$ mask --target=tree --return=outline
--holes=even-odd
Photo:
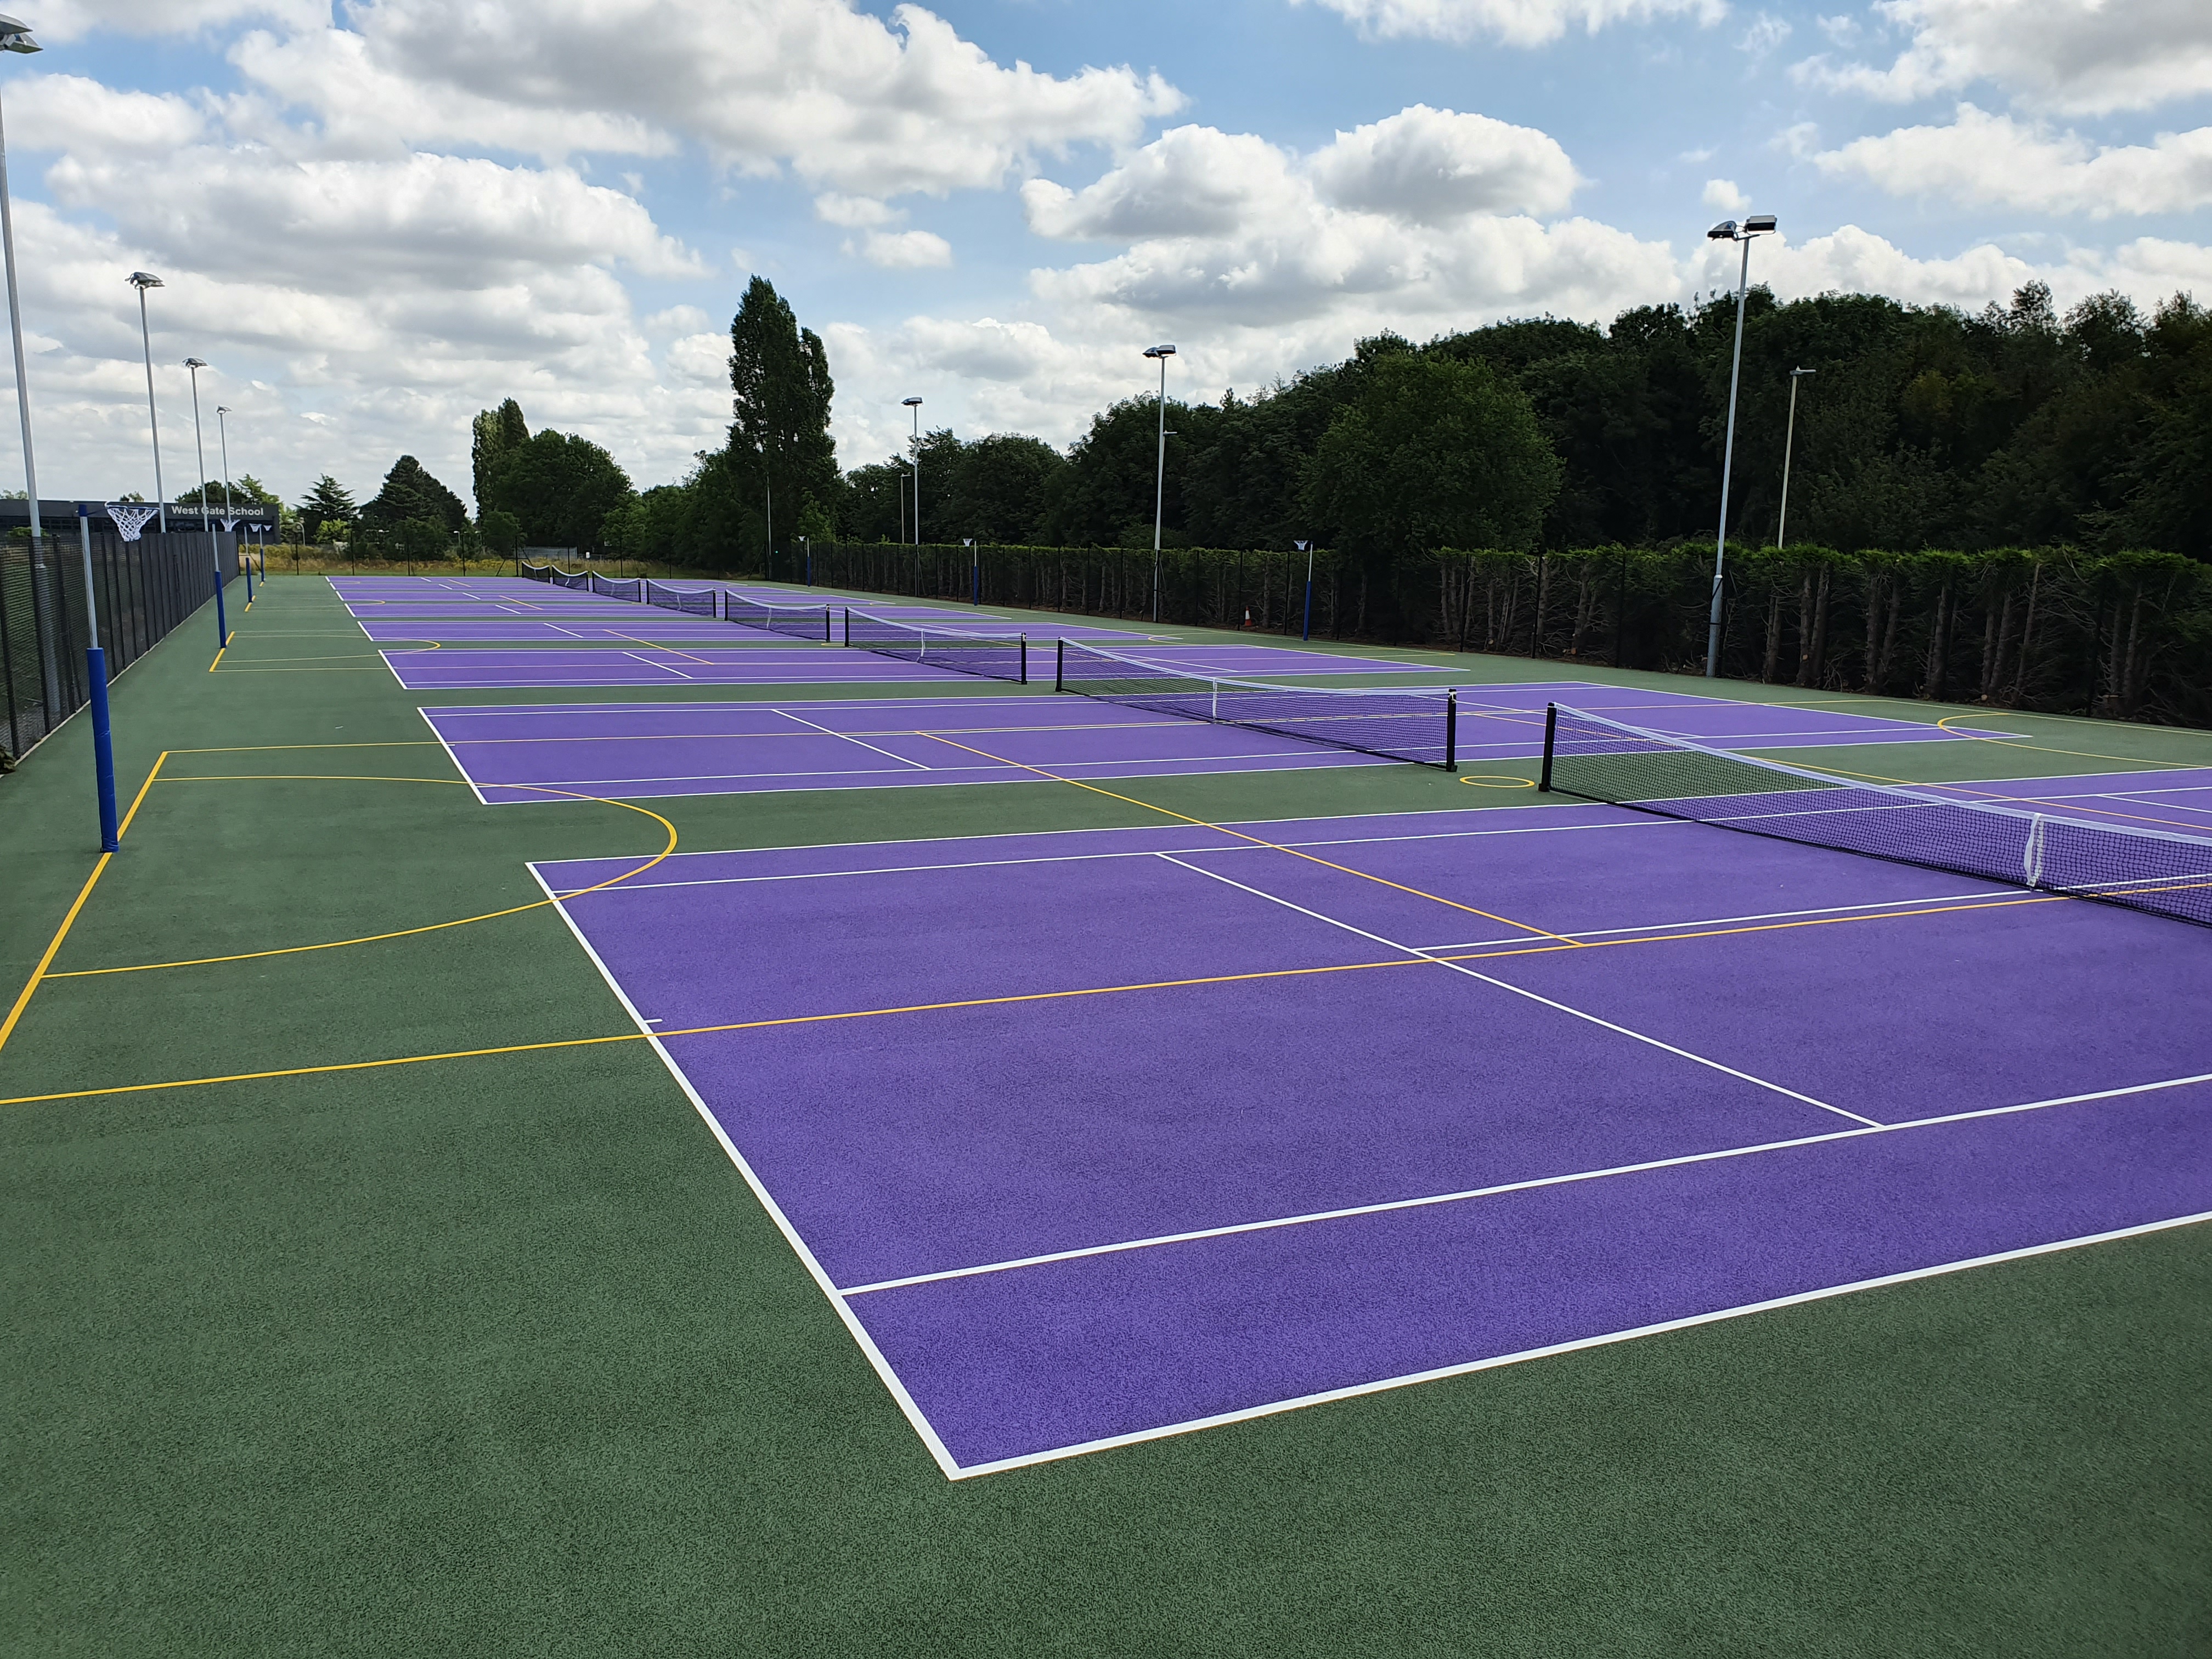
[[[1317,533],[1374,567],[1396,556],[1449,546],[1533,549],[1539,543],[1544,516],[1560,487],[1561,465],[1523,392],[1485,361],[1455,362],[1444,356],[1401,350],[1378,360],[1360,397],[1333,422],[1306,469],[1304,498]]]
[[[480,411],[472,422],[472,488],[480,514],[488,507],[490,482],[506,458],[529,441],[531,435],[518,403],[512,398],[504,400],[497,410]]]
[[[583,438],[550,429],[543,430],[503,458],[489,483],[490,510],[512,514],[521,526],[525,544],[597,549],[604,544],[603,529],[608,516],[628,505],[632,496],[631,480],[605,448]]]
[[[332,523],[345,525],[352,523],[359,514],[351,495],[329,474],[321,475],[298,506],[301,538],[311,542],[319,540],[324,526]]]
[[[361,520],[376,527],[391,527],[415,520],[440,524],[449,532],[459,531],[467,520],[467,509],[453,492],[426,471],[412,455],[401,455],[390,470],[377,496],[360,508]]]
[[[732,355],[729,360],[733,415],[726,450],[732,462],[722,480],[737,485],[743,514],[760,513],[765,538],[771,509],[778,540],[787,542],[809,504],[831,512],[840,494],[834,444],[828,429],[834,387],[822,342],[811,331],[799,328],[791,308],[766,278],[754,276],[731,324]]]
[[[1040,439],[1016,434],[993,434],[961,445],[953,460],[945,532],[989,543],[1026,544],[1042,540],[1052,481],[1069,465],[1064,457]],[[926,479],[931,458],[924,456]]]
[[[520,518],[512,512],[495,508],[479,514],[479,534],[487,550],[503,557],[513,557],[523,544],[523,528]]]

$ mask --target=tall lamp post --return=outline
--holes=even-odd
[[[980,606],[980,555],[976,550],[976,543],[974,538],[963,538],[963,544],[971,552],[971,605]]]
[[[155,501],[159,527],[162,533],[167,534],[166,504],[159,447],[158,426],[150,355],[150,338],[148,321],[146,295],[149,289],[164,285],[162,279],[150,272],[135,271],[126,280],[137,289],[141,303],[142,324],[142,346],[143,349],[149,404],[149,425],[156,489]]]
[[[1773,215],[1749,216],[1741,225],[1730,219],[1713,227],[1708,233],[1709,240],[1737,241],[1742,247],[1737,300],[1734,351],[1726,431],[1716,556],[1710,608],[1706,678],[1717,678],[1721,646],[1726,533],[1732,465],[1734,429],[1739,386],[1747,292],[1749,246],[1753,238],[1775,232],[1777,222]]]
[[[1160,373],[1158,399],[1158,430],[1156,470],[1156,501],[1152,599],[1152,621],[1157,624],[1161,621],[1162,600],[1162,528],[1164,504],[1164,380],[1168,358],[1176,354],[1176,347],[1171,343],[1163,343],[1144,349],[1145,357],[1158,360]]]
[[[1796,367],[1791,371],[1789,417],[1786,429],[1784,465],[1782,477],[1780,501],[1778,508],[1776,546],[1778,550],[1784,545],[1784,528],[1786,522],[1787,497],[1794,441],[1794,421],[1800,380],[1805,376],[1816,374],[1817,370]]]
[[[196,460],[198,474],[198,492],[203,532],[208,536],[215,592],[220,649],[227,647],[229,638],[224,611],[223,578],[221,568],[219,547],[210,525],[208,507],[203,435],[197,392],[197,371],[209,365],[195,356],[184,361],[191,377],[195,431]]]
[[[119,843],[113,773],[106,675],[99,627],[87,507],[79,505],[80,544],[86,607],[88,694],[92,717],[97,798],[103,854],[116,852]],[[24,459],[34,598],[40,572],[41,501],[36,476],[12,226],[12,210],[6,172],[4,131],[0,131],[0,252],[3,255]],[[24,22],[0,15],[0,51],[27,55],[41,51]],[[49,697],[50,711],[58,697]]]
[[[228,406],[218,405],[216,411],[218,419],[219,447],[225,498],[224,517],[227,525],[234,526],[235,516],[233,503],[229,466],[228,461],[226,416],[232,411]],[[238,548],[246,582],[249,607],[253,596],[253,569],[252,558],[242,538],[237,537],[234,527],[234,544]]]
[[[902,399],[902,404],[910,410],[913,418],[913,434],[910,440],[910,459],[914,493],[912,522],[914,544],[918,549],[921,544],[920,527],[921,507],[919,475],[920,466],[919,410],[924,400],[919,397],[909,397]]]

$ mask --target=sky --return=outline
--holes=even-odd
[[[845,0],[20,0],[42,52],[0,58],[0,82],[41,495],[100,499],[154,491],[136,270],[163,277],[147,300],[165,482],[172,496],[197,476],[188,356],[197,356],[207,475],[219,476],[218,404],[232,465],[295,499],[326,471],[365,499],[403,452],[469,496],[469,419],[511,395],[529,419],[603,443],[641,487],[678,478],[727,425],[727,324],[750,275],[767,276],[829,348],[841,463],[879,461],[902,442],[915,395],[927,426],[1074,440],[1100,407],[1158,389],[1144,347],[1171,341],[1170,397],[1249,396],[1388,328],[1418,340],[1518,315],[1589,319],[1733,287],[1739,252],[1704,234],[1716,220],[1772,212],[1781,230],[1751,246],[1751,276],[1785,298],[1841,289],[1977,309],[2040,279],[2063,306],[2115,289],[2148,308],[2179,290],[2212,299],[2212,6],[2204,0],[1906,0],[1754,6],[1719,0],[972,0],[872,9]],[[0,487],[21,487],[21,452],[0,440]]]

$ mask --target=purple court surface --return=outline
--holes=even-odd
[[[794,645],[692,649],[667,647],[584,647],[572,649],[386,650],[381,655],[404,688],[415,690],[472,689],[593,688],[655,684],[793,684],[896,682],[959,683],[968,677],[857,650]]]
[[[1626,724],[1703,744],[1733,749],[1778,749],[1905,742],[1948,742],[2017,736],[2012,732],[1941,728],[1931,720],[1911,721],[1846,712],[1834,706],[1802,707],[1779,702],[1742,702],[1677,692],[1583,682],[1535,682],[1460,688],[1459,728],[1462,744],[1510,743],[1512,734],[1534,729],[1538,750],[1546,703],[1554,702]]]
[[[1916,783],[1912,787],[1964,799],[2015,804],[2040,808],[2053,815],[2170,834],[2212,837],[2212,769],[2171,769],[2038,779],[1984,780],[1968,783]]]
[[[672,703],[422,709],[424,717],[487,805],[557,801],[576,795],[629,799],[818,789],[957,785],[1381,765],[1392,763],[1288,738],[1116,708],[1073,697],[969,697],[787,703]]]
[[[596,963],[779,1224],[947,1475],[965,1476],[2212,1216],[2212,933],[2153,916],[1591,805],[1013,836],[568,862],[536,867]]]
[[[607,617],[510,617],[389,621],[375,617],[361,619],[362,629],[373,641],[386,642],[420,640],[461,643],[550,644],[601,641],[661,641],[708,643],[732,647],[753,643],[796,643],[781,634],[661,610],[629,606]]]

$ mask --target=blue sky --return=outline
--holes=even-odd
[[[1418,338],[1515,314],[1607,319],[1626,305],[1684,301],[1733,276],[1703,230],[1750,207],[1779,215],[1784,234],[1755,248],[1753,273],[1787,295],[1846,289],[1977,307],[2040,278],[2066,303],[2115,287],[2148,307],[2179,289],[2212,301],[2212,9],[2197,0],[1904,0],[1755,7],[1720,0],[1145,0],[1110,6],[1003,0],[868,10],[839,0],[377,0],[331,10],[307,0],[74,0],[27,17],[47,50],[1,64],[45,493],[101,495],[151,489],[131,269],[163,275],[152,309],[167,477],[191,477],[186,355],[204,357],[203,411],[230,407],[233,462],[295,495],[325,470],[365,493],[404,449],[466,494],[468,416],[511,394],[531,418],[607,444],[641,485],[676,477],[726,421],[723,331],[749,274],[767,274],[830,345],[845,464],[880,459],[904,430],[903,396],[922,395],[929,424],[1073,439],[1097,407],[1148,386],[1143,345],[1175,340],[1171,392],[1251,392],[1390,327]]]

